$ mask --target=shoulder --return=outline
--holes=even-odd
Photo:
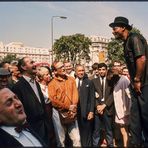
[[[75,78],[71,76],[67,76],[67,79],[71,81],[75,82]]]

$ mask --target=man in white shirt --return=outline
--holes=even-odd
[[[26,114],[25,114],[23,106],[21,102],[13,92],[7,88],[4,88],[0,90],[0,136],[0,147],[16,147],[20,146],[27,147],[25,146],[34,147],[40,147],[45,146],[45,145],[41,139],[41,138],[36,135],[34,131],[30,128],[28,124],[26,124]]]

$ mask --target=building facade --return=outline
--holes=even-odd
[[[91,63],[100,62],[98,63],[102,62],[106,62],[108,61],[107,56],[108,58],[108,52],[107,48],[108,44],[111,40],[107,38],[98,36],[90,36],[89,38],[91,39],[92,43],[92,45],[90,47],[90,53]]]
[[[28,56],[36,62],[45,62],[50,63],[51,59],[51,55],[50,57],[51,53],[50,50],[47,48],[39,48],[33,47],[23,46],[25,45],[21,42],[12,42],[8,44],[4,45],[3,42],[0,42],[0,57],[2,58],[6,56],[8,54],[16,54],[17,59],[18,58],[21,58],[25,56]]]

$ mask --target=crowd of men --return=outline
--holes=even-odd
[[[113,93],[113,85],[108,84],[110,80],[107,75],[109,67],[104,63],[94,63],[92,66],[92,73],[85,73],[85,67],[79,64],[74,67],[71,62],[65,61],[67,62],[55,61],[51,67],[44,65],[38,65],[28,57],[24,57],[18,61],[13,61],[10,63],[1,63],[0,74],[0,93],[2,90],[2,95],[0,95],[0,99],[4,95],[3,91],[15,96],[20,100],[23,106],[26,117],[25,120],[29,126],[42,140],[47,146],[56,147],[63,147],[71,145],[75,147],[95,147],[99,146],[104,145],[112,147],[119,144],[122,145],[122,138],[118,140],[118,135],[116,136],[114,131],[115,127],[115,122],[114,117],[115,117]],[[77,117],[72,122],[65,124],[62,123],[59,111],[69,111],[73,117]],[[117,74],[122,75],[122,66],[119,61],[115,61],[111,70],[114,73],[115,70]],[[7,122],[2,123],[2,130],[9,133],[12,137],[16,139],[16,135],[12,133],[14,133],[14,128],[11,134],[7,128]],[[127,81],[129,81],[128,73],[124,76]],[[23,146],[29,146],[24,144],[26,143],[21,143],[21,139],[19,140],[17,139]],[[15,127],[18,123],[8,125]],[[2,140],[0,144],[6,144]],[[130,135],[127,131],[127,137]],[[126,140],[125,145],[126,147],[127,141]],[[31,146],[37,146],[35,145],[28,145]]]
[[[143,69],[141,68],[138,72],[134,69],[129,69],[130,60],[127,67],[119,61],[113,61],[110,66],[105,63],[94,63],[92,66],[92,71],[86,74],[84,65],[78,64],[74,65],[69,61],[56,61],[51,64],[53,65],[39,65],[30,58],[27,56],[17,61],[6,62],[0,63],[0,142],[0,146],[15,147],[23,146],[24,147],[95,147],[104,146],[111,147],[146,146],[147,144],[147,138],[146,115],[145,110],[147,101],[141,100],[146,98],[146,90],[143,90],[144,97],[140,99],[141,89],[141,76],[139,80],[138,78],[142,75],[139,71]],[[131,28],[126,18],[122,17],[117,17],[110,25],[113,29],[113,34],[117,37],[121,38],[121,34],[124,36]],[[145,52],[140,51],[143,46],[135,40],[136,44],[140,44],[137,49],[135,44],[135,50],[138,50],[136,59],[138,59],[136,63],[138,67],[141,60],[145,58]],[[136,105],[139,102],[134,98],[138,98],[141,103],[139,108],[143,107],[140,113]],[[142,83],[147,83],[147,77],[145,76]],[[132,77],[136,75],[137,77]]]

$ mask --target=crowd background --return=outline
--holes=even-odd
[[[115,60],[109,67],[104,63],[94,63],[92,66],[92,71],[86,73],[83,65],[78,64],[74,66],[71,62],[67,61],[63,62],[59,61],[53,62],[53,65],[45,64],[37,64],[28,57],[24,57],[18,61],[13,61],[10,63],[1,63],[0,74],[0,88],[8,87],[10,89],[19,97],[24,107],[27,116],[27,120],[33,129],[43,140],[48,146],[57,147],[67,147],[71,146],[78,147],[92,147],[105,146],[114,147],[118,146],[127,147],[130,143],[129,120],[130,116],[131,98],[129,91],[130,77],[125,64]],[[67,124],[62,123],[59,111],[66,111],[64,110],[70,111],[71,115],[75,117],[74,121]]]

